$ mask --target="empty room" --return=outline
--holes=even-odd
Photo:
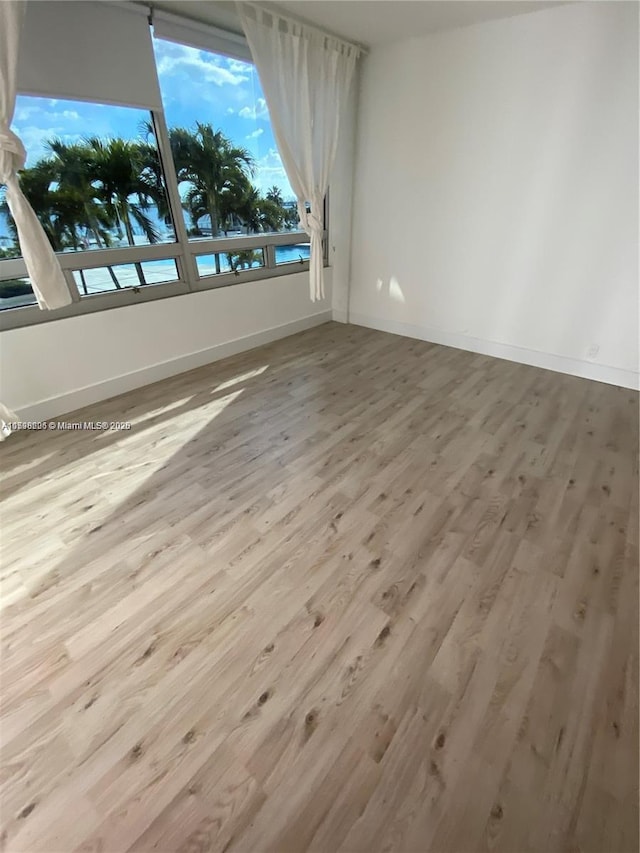
[[[0,851],[22,853],[638,853],[639,237],[639,4],[630,0],[283,0],[273,3],[208,0],[3,0],[0,17]]]

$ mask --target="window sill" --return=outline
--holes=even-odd
[[[201,278],[189,287],[185,281],[177,281],[164,284],[147,285],[138,289],[128,288],[118,291],[93,294],[81,297],[80,301],[66,307],[52,311],[40,310],[37,304],[0,311],[0,332],[105,311],[177,296],[181,296],[253,282],[267,282],[273,278],[309,271],[309,261],[282,264],[275,267],[246,270],[238,273],[222,273]]]

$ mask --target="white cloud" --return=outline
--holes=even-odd
[[[238,112],[239,116],[249,119],[268,118],[268,112],[265,99],[263,98],[258,98],[252,107],[244,107]]]
[[[27,152],[27,166],[31,166],[39,159],[44,156],[50,156],[51,153],[47,147],[46,143],[53,138],[59,138],[63,141],[70,144],[80,141],[83,136],[79,133],[73,133],[65,132],[66,128],[59,125],[53,125],[48,127],[28,126],[20,128],[20,136]]]
[[[226,111],[227,114],[229,115],[233,115],[235,112],[234,108],[230,107],[228,107]]]
[[[175,45],[173,50],[165,52],[159,59],[157,67],[159,75],[166,75],[179,70],[195,73],[199,79],[218,86],[229,85],[236,86],[249,80],[248,68],[242,74],[242,70],[231,70],[229,61],[221,57],[202,58],[199,51],[188,47]]]
[[[246,139],[255,139],[262,135],[265,131],[261,128],[259,128],[254,131],[246,136]]]
[[[256,163],[261,170],[273,171],[280,170],[284,173],[284,169],[280,155],[276,148],[269,148],[268,152]]]
[[[16,107],[13,119],[14,122],[23,122],[28,120],[33,114],[38,112],[38,107],[30,105],[21,105]]]
[[[13,123],[17,126],[19,134],[24,141],[26,135],[32,140],[41,138],[45,139],[62,134],[67,128],[61,120],[78,121],[82,117],[74,110],[57,111],[53,110],[47,111],[42,109],[37,105],[21,105],[15,111]],[[40,125],[34,123],[39,120]]]
[[[236,72],[244,73],[249,75],[253,72],[253,67],[248,63],[239,60],[233,59],[228,59],[227,61],[229,70]]]
[[[255,182],[258,186],[261,192],[265,192],[274,184],[280,188],[285,199],[286,200],[294,197],[279,154],[276,148],[270,148],[267,154],[256,160]]]

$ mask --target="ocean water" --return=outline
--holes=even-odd
[[[175,242],[175,233],[172,225],[167,225],[163,218],[158,216],[157,209],[153,206],[146,212],[159,236],[159,243],[165,244]],[[0,213],[0,249],[8,249],[13,247],[14,241],[9,228],[8,219],[5,214]],[[149,245],[148,241],[141,229],[134,224],[133,228],[134,238],[136,245]],[[112,247],[126,247],[128,243],[124,235],[120,240],[115,233],[112,237]],[[220,237],[246,236],[245,231],[229,231],[227,235],[221,234]],[[207,227],[208,217],[204,217],[200,222],[200,226],[207,235]],[[86,248],[98,248],[93,240]]]

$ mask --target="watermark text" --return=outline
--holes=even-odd
[[[132,422],[100,421],[80,421],[76,422],[58,421],[28,421],[24,422],[12,422],[8,425],[12,431],[28,430],[39,431],[124,431],[132,430]]]

